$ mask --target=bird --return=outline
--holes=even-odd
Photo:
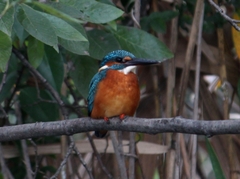
[[[133,54],[127,51],[123,50],[116,50],[107,54],[101,61],[99,70],[93,77],[90,83],[89,88],[89,92],[87,100],[88,106],[88,114],[90,118],[97,119],[103,119],[107,121],[112,117],[118,116],[122,120],[127,116],[133,116],[138,106],[140,99],[140,89],[136,73],[136,69],[137,65],[145,65],[156,64],[159,62],[155,60],[149,60],[140,58],[136,58]],[[103,138],[107,133],[104,129],[99,131],[95,131],[95,137]]]

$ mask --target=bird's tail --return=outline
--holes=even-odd
[[[100,131],[95,131],[95,136],[99,138],[101,138],[105,137],[108,131],[104,130]]]

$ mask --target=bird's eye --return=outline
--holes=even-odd
[[[116,57],[115,61],[116,59],[116,62],[123,62],[123,59],[119,57]]]

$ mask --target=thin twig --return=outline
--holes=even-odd
[[[25,139],[23,139],[22,141],[21,139],[22,154],[23,152],[24,163],[26,167],[27,178],[29,179],[33,179],[33,173],[32,171],[30,159],[28,153],[28,149],[27,144]],[[18,124],[22,124],[22,116],[19,104],[19,102],[16,102],[15,105],[15,112],[18,122]]]
[[[120,172],[124,171],[128,171],[127,170],[125,163],[125,159],[123,149],[123,139],[122,134],[123,136],[122,132],[123,133],[122,131],[118,131],[117,134],[117,143],[118,143],[117,147],[120,154],[121,160],[122,162],[123,160],[124,165],[121,165],[121,167],[126,167],[121,169],[123,170],[120,170]],[[117,155],[117,152],[114,150],[116,155]],[[114,146],[113,145],[114,149],[116,148]],[[114,143],[115,145],[115,142]],[[120,165],[119,166],[120,168]],[[127,173],[126,174],[127,176]]]
[[[5,85],[8,71],[9,67],[9,60],[6,65],[5,71],[3,73],[2,82],[1,80],[0,87],[0,94],[2,90],[4,85]]]
[[[56,101],[54,101],[43,99],[42,98],[40,94],[40,90],[39,87],[38,82],[35,75],[32,73],[30,74],[33,76],[36,87],[37,93],[37,98],[40,100],[36,102],[40,103],[39,102],[56,103]],[[31,103],[30,105],[32,105]]]
[[[179,134],[180,140],[180,149],[183,162],[183,170],[185,174],[187,179],[190,179],[190,163],[187,151],[185,142],[184,137],[184,135],[183,134]]]
[[[75,143],[73,142],[71,142],[69,146],[68,150],[64,158],[61,163],[56,172],[50,179],[54,179],[57,178],[57,177],[61,171],[64,166],[65,166],[68,159],[70,155],[75,147]]]
[[[141,29],[141,27],[139,23],[139,21],[137,21],[134,15],[134,10],[132,8],[131,13],[131,17],[135,25],[140,29]]]
[[[68,119],[67,112],[64,106],[64,104],[60,97],[58,93],[47,81],[37,70],[33,68],[24,56],[19,52],[18,51],[18,50],[13,47],[13,52],[22,63],[22,64],[28,68],[30,72],[34,74],[42,83],[46,89],[50,92],[55,99],[59,105],[64,118],[64,119]]]
[[[6,164],[3,155],[4,157],[3,153],[4,153],[2,148],[2,144],[0,142],[0,155],[1,153],[0,158],[1,172],[2,172],[4,179],[6,178],[10,179],[14,179],[13,175],[11,173]]]
[[[7,121],[8,117],[8,115],[5,110],[1,105],[0,103],[0,111],[1,111],[3,115],[0,116],[1,120],[1,124],[2,126],[6,123],[4,122]]]
[[[175,83],[176,74],[175,55],[174,56],[174,57],[166,62],[168,67],[167,70],[167,76],[168,78],[167,83],[166,110],[166,117],[169,117],[174,116],[175,113],[173,109],[174,109]],[[161,178],[173,178],[174,168],[175,158],[176,152],[176,148],[172,148],[171,151],[166,154],[166,159],[165,168]],[[173,54],[177,53],[176,52],[177,43],[178,39],[178,17],[176,17],[172,19],[171,24],[171,31],[170,42],[169,47]],[[165,144],[169,146],[172,144],[170,143],[175,143],[175,141],[173,141],[172,134],[168,133],[167,133],[165,137]],[[179,1],[175,1],[173,10],[177,11],[176,10],[176,7],[181,5],[182,1],[183,0]]]
[[[67,161],[67,166],[69,175],[69,179],[73,179],[75,174],[74,175],[73,166],[71,160],[72,156],[69,156],[68,160]]]
[[[136,147],[135,138],[135,134],[134,132],[130,132],[129,137],[130,142],[129,147],[129,155],[134,156],[136,156],[135,151]],[[134,179],[135,177],[135,159],[134,157],[130,157],[129,160],[129,179]]]
[[[7,100],[6,102],[6,106],[5,108],[7,113],[8,111],[10,108],[10,107],[13,103],[11,105],[11,100],[12,102],[14,95],[15,97],[15,94],[17,91],[19,87],[20,82],[23,76],[24,68],[24,66],[22,66],[20,71],[18,72],[18,76],[16,81],[15,84],[13,91],[10,96]]]
[[[179,95],[178,106],[178,111],[177,115],[181,115],[183,110],[185,95],[188,83],[189,77],[189,72],[190,66],[194,51],[194,46],[195,48],[197,34],[199,27],[199,21],[201,17],[201,15],[200,17],[203,8],[204,2],[203,0],[197,0],[195,10],[193,21],[191,28],[190,37],[189,35],[189,40],[185,57],[185,62],[183,70],[181,77],[181,81],[179,89],[180,89]]]
[[[1,83],[0,84],[0,94],[2,90],[4,85],[5,85],[7,77],[7,75],[9,67],[9,60],[6,65],[5,71],[4,71]],[[3,121],[2,124],[3,126],[8,117],[7,113],[3,107],[2,107],[0,103],[0,110],[3,114],[3,116],[1,116],[1,120]]]
[[[119,145],[117,141],[117,138],[114,131],[110,131],[110,135],[112,142],[112,144],[114,148],[115,154],[118,164],[120,174],[121,178],[122,179],[127,179],[127,175],[125,163],[124,159],[123,155],[124,156],[123,152],[122,147],[117,146]]]
[[[101,168],[107,176],[109,179],[112,179],[113,177],[109,172],[105,166],[104,165],[101,159],[100,155],[97,150],[92,138],[88,132],[86,133],[91,146],[93,150],[94,154],[96,157],[99,163]]]
[[[74,150],[78,157],[80,161],[85,168],[88,174],[90,179],[94,179],[94,178],[91,171],[90,170],[84,160],[81,154],[77,148],[78,147],[74,146]],[[73,138],[71,137],[70,136],[70,140],[73,141]]]
[[[198,113],[199,95],[200,77],[201,59],[202,43],[201,45],[202,35],[202,30],[204,14],[204,5],[201,13],[201,17],[199,23],[199,27],[197,41],[197,47],[196,62],[195,81],[195,88],[194,86],[195,92],[194,105],[193,118],[194,120],[198,120]],[[196,135],[192,135],[191,137],[192,143],[191,163],[191,178],[196,178],[196,163],[197,155],[196,157],[197,147],[197,137]]]
[[[38,163],[39,163],[38,158],[38,149],[36,144],[31,138],[29,139],[28,139],[33,146],[34,147],[35,157],[35,170],[33,174],[33,178],[35,179],[36,178],[39,166]]]
[[[227,15],[226,14],[223,9],[218,6],[213,0],[208,0],[209,3],[219,12],[221,16],[225,19],[238,31],[240,31],[240,27],[236,24],[239,23],[240,23],[240,21],[238,20],[233,19],[231,18]]]

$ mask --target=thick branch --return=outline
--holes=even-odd
[[[240,134],[240,120],[229,120],[207,121],[199,121],[187,119],[181,117],[169,118],[154,118],[150,119],[144,118],[127,117],[122,122],[117,118],[111,118],[109,124],[102,120],[96,120],[85,117],[86,118],[81,118],[69,120],[50,122],[39,122],[35,123],[4,127],[0,127],[0,141],[8,141],[47,136],[67,135],[71,135],[77,133],[98,130],[112,130],[138,132],[146,133],[150,134],[154,134],[166,132],[175,132],[192,134],[205,135],[209,137],[213,135],[222,134]]]

